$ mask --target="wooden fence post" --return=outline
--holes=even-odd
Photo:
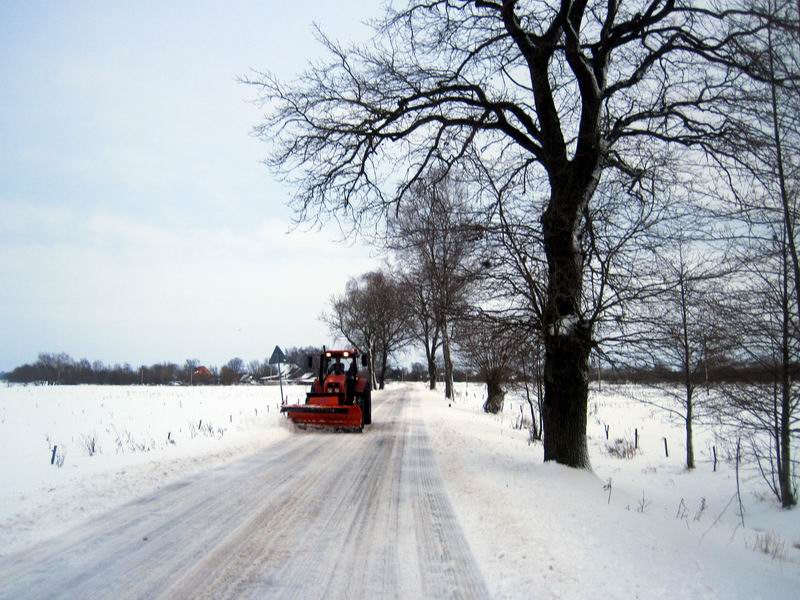
[[[716,445],[712,446],[713,460],[713,471],[716,472],[717,466],[717,458]]]

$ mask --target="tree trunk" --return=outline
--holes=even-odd
[[[797,504],[797,499],[792,479],[791,442],[790,419],[791,421],[791,398],[787,389],[782,393],[780,428],[780,457],[779,480],[782,507],[787,508],[791,507]]]
[[[786,239],[788,232],[788,227],[784,227],[784,238],[782,246],[783,273],[782,306],[781,380],[781,403],[779,417],[779,424],[776,439],[778,446],[776,460],[777,464],[780,499],[782,507],[789,508],[797,503],[792,477],[790,423],[792,418],[791,395],[791,382],[790,323],[789,260]]]
[[[437,369],[435,359],[435,352],[438,334],[436,334],[430,342],[426,337],[425,346],[425,350],[428,370],[429,384],[430,390],[436,390],[436,385]]]
[[[548,280],[547,299],[542,321],[545,350],[543,424],[544,459],[577,468],[590,468],[586,437],[589,372],[589,357],[592,344],[591,324],[584,320],[580,312],[582,289],[582,259],[579,246],[578,234],[581,214],[597,184],[587,180],[583,186],[576,180],[572,169],[565,169],[560,173],[551,175],[553,190],[549,205],[542,218],[542,229],[548,265]]]
[[[679,246],[679,285],[682,334],[681,340],[682,346],[682,363],[684,381],[686,405],[685,418],[686,448],[686,465],[689,470],[695,468],[693,445],[693,397],[694,385],[692,381],[692,354],[689,342],[688,320],[689,320],[686,284],[686,267],[684,259],[682,246]]]
[[[693,448],[693,389],[688,386],[686,393],[686,461],[687,469],[691,470],[695,468],[695,464]]]
[[[537,406],[540,417],[540,425],[537,440],[542,440],[543,435],[544,423],[541,416],[543,413],[543,407],[544,395],[543,382],[544,376],[541,358],[541,347],[537,351],[535,362],[536,380]]]
[[[487,393],[487,398],[483,406],[483,410],[489,413],[496,414],[503,410],[505,392],[501,386],[501,382],[495,377],[489,375],[486,377]]]
[[[785,509],[798,503],[792,481],[790,422],[793,416],[791,401],[789,370],[790,366],[789,343],[789,294],[788,290],[789,270],[787,252],[791,256],[792,274],[798,313],[800,313],[800,263],[796,244],[784,164],[781,129],[778,114],[777,88],[774,65],[774,52],[771,27],[768,28],[770,83],[773,133],[776,155],[777,170],[784,224],[783,256],[784,270],[783,302],[782,385],[779,436],[780,440],[777,461],[781,504]],[[798,2],[798,18],[800,18],[800,2]]]
[[[527,402],[528,402],[531,416],[531,436],[533,440],[541,440],[541,431],[537,426],[537,422],[534,405],[530,392],[529,383],[529,379],[525,363],[525,357],[523,353],[521,364],[522,362],[523,379]],[[537,387],[539,387],[539,383],[537,380]]]
[[[425,316],[420,319],[424,333],[424,344],[428,370],[429,384],[430,390],[436,390],[436,384],[437,370],[436,363],[436,349],[438,345],[439,332],[439,328],[434,325],[432,334],[430,334],[429,319]]]
[[[451,355],[449,332],[449,325],[445,322],[441,326],[443,344],[442,345],[445,373],[445,397],[450,400],[453,396],[453,367]]]
[[[428,358],[428,366],[429,384],[430,390],[435,390],[436,388],[437,367],[436,366],[435,359],[431,358]]]
[[[378,389],[374,357],[376,348],[372,345],[369,345],[369,369],[371,382],[371,389]]]
[[[379,390],[383,390],[385,386],[385,379],[387,367],[388,353],[383,349],[381,356],[382,361],[378,384],[379,384]]]
[[[590,468],[586,438],[588,392],[588,358],[591,344],[589,331],[585,324],[577,324],[571,333],[545,336],[545,358],[544,399],[542,417],[544,432],[544,461],[551,461],[577,468]]]

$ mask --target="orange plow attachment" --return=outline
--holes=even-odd
[[[363,415],[360,407],[356,404],[348,405],[340,404],[340,394],[322,394],[309,393],[305,404],[281,406],[281,412],[286,414],[296,425],[303,426],[346,429],[357,431],[362,431],[363,425]]]

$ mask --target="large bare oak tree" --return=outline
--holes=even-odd
[[[390,214],[417,181],[434,167],[455,165],[470,155],[501,169],[528,194],[542,199],[540,212],[530,214],[530,222],[540,222],[542,249],[547,264],[540,328],[545,348],[544,458],[575,467],[589,467],[586,440],[588,359],[593,343],[592,325],[581,311],[584,276],[581,243],[582,222],[605,170],[614,169],[630,178],[633,186],[650,165],[651,148],[668,143],[707,149],[725,130],[725,116],[715,109],[715,98],[731,76],[725,50],[730,40],[707,3],[667,0],[414,0],[388,12],[370,45],[347,47],[320,35],[329,57],[313,65],[295,81],[285,84],[266,73],[256,73],[247,81],[258,86],[266,113],[257,133],[275,148],[267,162],[297,188],[294,204],[299,219],[315,222],[336,211],[337,218],[350,217],[357,228]]]

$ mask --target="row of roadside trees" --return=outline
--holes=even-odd
[[[268,162],[296,188],[294,206],[300,220],[314,221],[332,213],[390,251],[392,272],[358,278],[335,303],[329,322],[347,338],[358,321],[343,317],[350,291],[401,286],[392,297],[408,301],[405,314],[427,355],[442,353],[446,394],[452,393],[452,366],[455,347],[488,373],[513,370],[541,376],[530,380],[540,395],[545,460],[588,469],[586,430],[590,359],[609,365],[668,365],[682,384],[668,405],[686,423],[687,467],[693,468],[692,425],[698,414],[697,382],[718,364],[757,366],[762,382],[742,380],[719,387],[715,408],[751,439],[753,453],[768,463],[767,476],[784,507],[797,502],[793,455],[799,434],[795,376],[800,348],[800,269],[795,228],[800,177],[800,3],[790,0],[581,2],[521,0],[412,0],[387,12],[369,45],[348,47],[322,37],[331,60],[312,66],[288,86],[268,74],[251,77],[269,111],[257,131],[274,146]],[[371,324],[362,341],[383,364],[377,326]],[[487,409],[499,405],[490,393]]]

